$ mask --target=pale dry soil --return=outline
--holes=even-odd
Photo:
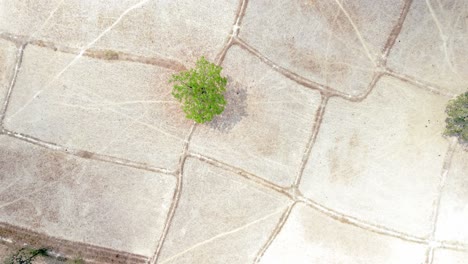
[[[468,0],[346,0],[257,0],[253,1],[81,0],[0,1],[0,257],[4,257],[23,245],[49,248],[52,255],[61,259],[79,256],[89,263],[277,263],[462,264],[468,261],[468,151],[453,138],[443,137],[446,102],[468,88]],[[221,66],[228,81],[226,111],[209,123],[201,125],[188,121],[171,95],[170,75],[193,66],[201,55]]]

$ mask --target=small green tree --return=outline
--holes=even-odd
[[[468,142],[468,91],[462,94],[461,94],[454,99],[450,100],[447,106],[446,111],[448,115],[446,122],[446,129],[444,134],[450,136],[456,136],[463,142]]]
[[[224,96],[224,93],[226,89],[227,79],[220,74],[222,69],[221,67],[209,62],[202,56],[196,63],[196,67],[187,71],[184,71],[173,75],[169,82],[174,83],[172,94],[177,100],[183,104],[182,108],[185,113],[187,118],[191,119],[198,123],[204,123],[213,119],[217,115],[221,114],[224,110],[226,103]]]

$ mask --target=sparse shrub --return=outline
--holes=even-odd
[[[31,264],[36,257],[39,256],[47,256],[47,249],[43,248],[37,249],[24,247],[20,249],[14,253],[8,258],[6,259],[4,263],[7,264]]]
[[[119,59],[119,54],[116,52],[111,50],[107,50],[105,51],[104,52],[104,59],[109,60],[115,60]]]
[[[193,120],[198,123],[204,123],[213,119],[217,115],[221,114],[224,110],[226,103],[224,96],[225,89],[228,80],[220,75],[222,68],[208,61],[202,56],[197,62],[195,68],[175,74],[171,78],[169,82],[174,83],[172,94],[177,100],[183,104],[182,108],[185,113],[187,118]]]
[[[445,135],[458,137],[461,142],[468,143],[468,91],[464,93],[449,101],[448,106],[447,104],[446,112],[448,116],[446,120],[446,129],[444,133]]]

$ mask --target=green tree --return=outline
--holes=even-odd
[[[43,248],[38,249],[30,248],[25,247],[20,249],[13,254],[8,258],[6,259],[5,264],[31,264],[36,257],[39,256],[47,256],[47,249]]]
[[[171,77],[170,82],[175,84],[171,93],[177,100],[183,104],[182,108],[185,113],[187,118],[191,119],[198,123],[204,123],[213,119],[217,115],[221,114],[224,110],[226,103],[224,96],[224,93],[226,89],[227,79],[220,74],[222,69],[221,67],[209,62],[202,56],[196,63],[195,68],[175,74]]]
[[[462,94],[461,94],[454,99],[450,100],[447,106],[446,111],[448,116],[446,120],[446,129],[444,134],[450,136],[456,136],[463,142],[468,142],[468,91]]]

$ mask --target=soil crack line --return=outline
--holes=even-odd
[[[388,56],[390,53],[400,33],[403,26],[405,20],[412,4],[413,0],[406,0],[403,7],[398,20],[396,24],[393,28],[389,36],[382,52],[382,56],[383,62],[382,66],[385,66]]]
[[[157,263],[160,256],[161,251],[163,247],[173,221],[178,205],[182,193],[183,183],[183,178],[184,168],[185,162],[188,156],[188,150],[191,139],[196,127],[196,123],[193,123],[185,141],[183,149],[176,174],[176,187],[174,191],[172,200],[170,208],[167,215],[163,230],[159,239],[158,244],[154,253],[150,259],[149,259],[148,263],[153,264]]]
[[[308,162],[311,152],[316,140],[317,136],[319,132],[322,121],[325,111],[326,106],[328,102],[329,97],[323,97],[322,95],[321,103],[318,110],[317,111],[312,129],[311,135],[309,139],[305,150],[302,158],[300,167],[296,177],[293,183],[293,188],[297,188],[299,185],[301,181],[305,167]]]
[[[220,53],[217,55],[215,60],[217,65],[221,65],[230,47],[232,46],[234,38],[238,36],[240,30],[240,26],[248,4],[248,0],[241,0],[236,15],[235,22],[224,46]]]
[[[16,61],[13,73],[9,84],[8,89],[3,106],[0,113],[0,128],[3,127],[3,122],[5,118],[8,107],[12,93],[14,86],[15,86],[17,77],[22,63],[24,52],[24,51],[26,44],[22,44],[24,45],[20,45],[17,51],[16,57]]]
[[[253,264],[257,264],[271,245],[281,231],[284,225],[289,217],[292,210],[296,203],[297,202],[294,202],[285,210],[276,226],[268,239],[257,254],[254,260]]]
[[[62,146],[57,144],[45,141],[23,134],[4,129],[3,128],[2,133],[13,138],[32,144],[54,151],[58,151],[67,154],[86,159],[100,161],[114,164],[129,167],[167,175],[173,176],[174,172],[168,169],[155,167],[146,164],[120,158],[91,152]]]
[[[443,167],[440,178],[439,187],[438,185],[437,195],[433,202],[433,211],[432,216],[431,231],[429,239],[428,246],[426,253],[426,257],[425,264],[432,264],[433,260],[434,248],[440,247],[440,243],[435,240],[435,235],[437,228],[438,218],[439,216],[440,204],[444,188],[450,168],[451,163],[455,150],[457,146],[457,140],[454,138],[452,138],[444,160]]]
[[[328,208],[312,200],[302,196],[298,197],[298,202],[301,202],[310,207],[324,214],[329,217],[338,221],[345,224],[349,224],[355,226],[364,230],[368,231],[382,235],[393,237],[406,241],[412,242],[420,244],[424,244],[428,243],[428,240],[423,238],[418,237],[391,229],[377,224],[371,223],[349,216]]]

